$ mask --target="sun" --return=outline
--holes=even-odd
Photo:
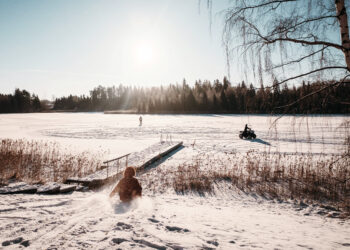
[[[136,51],[135,56],[138,63],[138,64],[145,65],[153,63],[155,51],[151,43],[145,42],[141,42],[137,44],[135,49]]]

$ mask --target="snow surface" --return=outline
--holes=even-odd
[[[171,136],[173,140],[183,141],[188,144],[195,144],[206,152],[212,150],[223,151],[232,150],[243,152],[253,149],[270,152],[274,151],[292,153],[298,152],[325,153],[338,153],[344,141],[344,122],[350,120],[349,116],[285,116],[277,120],[278,116],[258,115],[143,115],[143,127],[139,126],[138,115],[123,115],[96,113],[32,113],[30,114],[0,114],[0,138],[21,138],[56,141],[71,150],[85,150],[106,152],[112,156],[119,155],[141,150],[156,142]],[[238,134],[247,122],[254,129],[257,135],[257,140],[246,141],[239,139]]]
[[[107,192],[93,193],[80,193],[76,192],[70,195],[20,195],[2,196],[0,203],[0,242],[8,242],[22,237],[22,241],[29,241],[30,247],[34,249],[63,249],[67,248],[82,249],[130,249],[143,247],[161,249],[179,249],[184,248],[198,249],[202,248],[237,249],[251,249],[255,248],[274,249],[338,249],[350,246],[350,221],[341,221],[316,215],[304,216],[305,211],[298,211],[289,203],[277,203],[251,197],[220,196],[202,197],[192,195],[184,196],[168,194],[157,196],[146,195],[129,206],[125,206],[115,199],[109,199]],[[11,244],[10,247],[17,248],[20,244]]]
[[[195,160],[201,155],[219,158],[226,153],[236,153],[237,157],[251,150],[273,154],[279,152],[294,155],[308,153],[315,155],[341,154],[346,127],[343,122],[349,121],[349,116],[319,116],[299,117],[287,116],[277,120],[276,127],[273,123],[277,117],[258,115],[143,115],[143,126],[139,127],[138,115],[106,115],[99,113],[50,113],[48,114],[22,114],[0,115],[0,138],[25,138],[31,140],[43,140],[56,141],[67,150],[80,151],[105,152],[106,160],[128,153],[142,150],[161,139],[184,140],[184,148],[163,161],[159,166],[150,169],[146,174],[138,176],[144,189],[143,198],[127,206],[120,203],[117,198],[107,198],[112,186],[98,192],[75,193],[68,195],[28,195],[21,194],[0,196],[0,247],[16,248],[27,246],[34,249],[58,248],[93,249],[119,248],[124,249],[138,248],[175,249],[188,248],[251,249],[255,248],[272,249],[338,249],[350,247],[350,221],[325,217],[320,207],[311,205],[301,206],[291,201],[282,201],[270,200],[232,190],[225,184],[216,185],[214,194],[203,196],[194,194],[178,195],[169,186],[161,194],[147,189],[150,179],[157,183],[157,171],[171,169]],[[238,132],[243,129],[245,123],[251,124],[259,139],[249,141],[238,139]]]

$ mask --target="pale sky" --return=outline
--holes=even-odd
[[[196,79],[206,80],[222,79],[227,74],[226,61],[221,41],[223,14],[220,12],[229,6],[229,0],[213,1],[212,12],[212,24],[210,33],[210,20],[206,1],[202,1],[199,12],[198,0],[60,0],[55,1],[39,0],[0,0],[0,93],[13,93],[16,87],[38,94],[40,98],[50,99],[70,94],[87,94],[97,85],[108,86],[121,84],[135,86],[158,86],[176,82],[181,83],[184,77],[191,85]],[[231,70],[231,80],[240,80]]]

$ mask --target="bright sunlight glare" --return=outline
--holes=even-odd
[[[155,55],[155,51],[153,45],[149,42],[142,41],[135,45],[135,55],[137,63],[143,65],[149,64],[152,64],[154,60]]]

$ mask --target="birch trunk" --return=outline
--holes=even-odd
[[[349,30],[348,21],[345,4],[344,5],[344,0],[335,0],[336,9],[339,23],[340,27],[341,39],[341,43],[343,47],[343,51],[348,71],[350,71],[350,47]]]

